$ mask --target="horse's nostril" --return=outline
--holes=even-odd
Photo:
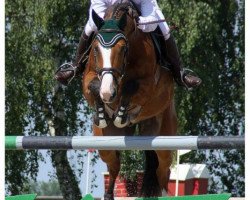
[[[109,100],[103,99],[101,100],[105,103],[109,103]]]
[[[116,90],[115,90],[112,95],[111,98],[112,101],[116,96],[117,94]]]

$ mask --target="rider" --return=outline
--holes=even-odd
[[[83,55],[87,48],[88,38],[92,33],[97,31],[97,28],[93,21],[92,16],[92,10],[95,10],[101,18],[105,18],[104,17],[105,12],[108,7],[121,0],[91,0],[91,5],[89,11],[89,19],[81,35],[76,55],[76,58],[72,68],[64,69],[60,69],[56,72],[55,77],[58,81],[67,86],[69,80],[73,78],[76,75],[81,74],[84,70],[84,66],[81,65],[81,62]],[[138,28],[145,32],[151,32],[155,30],[158,25],[159,25],[165,39],[165,43],[167,51],[166,56],[167,61],[171,64],[172,68],[171,70],[176,81],[180,86],[184,86],[189,89],[200,85],[201,81],[199,77],[186,73],[182,66],[181,58],[180,57],[174,38],[170,33],[170,28],[166,22],[160,22],[162,23],[156,24],[139,25]],[[141,13],[141,15],[138,20],[138,23],[145,23],[165,19],[163,14],[158,5],[156,0],[130,0],[137,6]]]

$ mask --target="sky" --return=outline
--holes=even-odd
[[[4,127],[4,90],[5,86],[4,81],[4,48],[5,50],[4,41],[4,3],[6,3],[2,0],[0,2],[0,109],[0,166],[0,199],[4,199],[4,132],[5,134]],[[246,0],[246,23],[246,38],[247,36],[246,43],[246,61],[245,65],[246,73],[246,102],[246,142],[247,142],[246,149],[246,166],[249,166],[250,147],[249,143],[250,137],[248,132],[250,129],[250,91],[249,87],[250,79],[250,55],[249,51],[250,43],[249,39],[250,37],[250,29],[249,25],[250,19],[250,0]],[[49,177],[44,176],[48,171],[52,169],[48,161],[46,165],[47,166],[41,165],[39,173],[38,180],[45,180]],[[97,182],[100,186],[103,181],[101,172],[106,171],[105,166],[100,160],[96,168],[96,172],[99,178],[98,178]],[[246,197],[250,197],[250,181],[249,183],[250,174],[248,168],[246,168]],[[94,193],[94,196],[98,196],[103,194],[103,188],[99,187]],[[81,183],[81,188],[84,188],[84,183]]]
[[[94,170],[97,177],[95,184],[99,186],[98,187],[94,189],[92,193],[94,197],[102,197],[104,193],[104,180],[103,175],[102,173],[107,171],[107,168],[105,163],[100,159],[99,159],[97,163],[94,167],[90,167],[90,171]],[[37,181],[43,181],[48,182],[50,178],[48,174],[50,172],[55,172],[54,167],[53,169],[52,164],[49,156],[46,156],[46,154],[47,150],[41,150],[38,152],[42,153],[45,159],[46,163],[44,162],[40,162],[39,165],[39,170],[38,174]],[[87,167],[87,156],[83,158],[84,164],[83,168],[84,172],[81,176],[80,179],[81,181],[79,186],[83,195],[87,194],[86,193],[86,179],[87,173],[86,175]],[[77,164],[76,159],[71,159],[71,165],[77,166],[77,168],[81,168],[82,167]],[[70,157],[75,156],[75,155],[74,151],[68,151],[67,153],[68,157]]]

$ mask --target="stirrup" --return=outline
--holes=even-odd
[[[74,66],[73,63],[65,63],[60,66],[59,67],[55,73],[55,74],[60,71],[63,72],[69,71],[73,71],[74,73],[72,77],[73,78],[70,78],[67,82],[67,84],[71,84],[69,83],[75,78],[77,69],[77,66]]]
[[[187,90],[187,91],[191,91],[195,88],[191,87],[188,87],[184,80],[184,78],[186,75],[190,75],[190,74],[194,76],[198,77],[196,73],[193,71],[187,68],[183,68],[180,72],[181,76],[181,81],[183,85]]]

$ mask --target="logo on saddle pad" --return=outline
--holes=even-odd
[[[120,27],[121,27],[119,21],[112,19],[110,20],[105,21],[103,25],[99,31],[99,32],[96,36],[96,38],[100,43],[103,47],[107,47],[108,48],[113,47],[120,39],[124,39],[126,42],[127,40]]]

